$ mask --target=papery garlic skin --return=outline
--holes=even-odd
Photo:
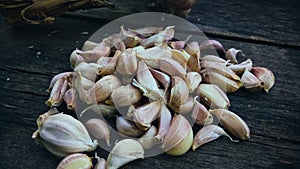
[[[86,129],[82,123],[71,116],[62,113],[56,114],[54,113],[58,113],[57,110],[53,109],[48,112],[42,115],[41,114],[37,120],[38,130],[33,134],[32,138],[39,140],[50,152],[57,156],[66,156],[66,155],[78,152],[92,151],[96,149],[98,142],[92,141]]]

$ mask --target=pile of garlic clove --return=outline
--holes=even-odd
[[[178,156],[184,154],[190,149],[194,150],[203,145],[222,136],[226,136],[232,141],[231,135],[238,139],[245,140],[250,138],[250,131],[245,121],[235,113],[229,110],[230,106],[230,101],[226,94],[228,92],[235,92],[242,87],[250,91],[257,91],[264,89],[267,93],[274,84],[275,79],[273,74],[269,69],[261,67],[254,67],[250,58],[238,64],[237,58],[239,54],[244,55],[241,50],[231,48],[226,51],[220,42],[213,40],[207,40],[201,43],[194,41],[174,41],[174,26],[169,26],[164,29],[157,27],[147,27],[127,30],[121,27],[121,33],[111,35],[97,43],[86,41],[81,51],[77,49],[73,51],[70,57],[71,66],[75,71],[60,73],[52,78],[49,88],[50,96],[46,103],[51,109],[37,119],[38,130],[31,137],[40,141],[49,151],[57,156],[65,157],[57,168],[92,168],[91,158],[81,153],[95,150],[99,141],[104,141],[108,146],[114,145],[107,159],[97,157],[99,162],[94,168],[117,168],[133,160],[144,158],[144,152],[158,145],[166,154]],[[75,111],[78,104],[77,100],[86,105],[85,109],[80,112],[80,116],[84,116],[87,111],[92,111],[102,117],[116,115],[115,130],[125,137],[121,140],[111,140],[111,127],[105,120],[96,118],[90,119],[84,124],[72,116],[58,112],[55,107],[59,106],[64,102],[69,110]],[[223,54],[224,58],[210,54],[202,56],[201,52],[211,50],[216,50]],[[202,127],[196,134],[193,133],[192,124],[188,119],[193,119],[193,122]],[[230,135],[221,128],[215,123],[220,123]],[[126,113],[118,111],[121,106]]]

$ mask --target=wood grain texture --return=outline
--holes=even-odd
[[[262,2],[258,0],[253,0],[249,1],[245,0],[226,1],[218,0],[212,2],[204,0],[197,0],[197,2],[191,11],[190,15],[186,17],[186,19],[196,24],[204,32],[214,37],[219,37],[227,39],[233,39],[242,41],[266,44],[280,46],[288,46],[294,48],[300,48],[300,37],[299,33],[300,29],[300,11],[299,13],[300,3],[296,0],[286,0],[282,1],[274,0],[271,2]],[[86,19],[106,20],[112,20],[128,14],[139,12],[158,11],[157,8],[147,6],[151,0],[133,1],[110,0],[116,4],[116,10],[102,9],[91,9],[93,10],[71,12],[66,15],[68,17]]]
[[[263,92],[253,93],[241,89],[237,92],[229,95],[232,105],[230,109],[242,117],[249,125],[251,132],[251,140],[232,143],[226,138],[221,138],[194,151],[190,151],[181,157],[174,157],[164,154],[142,160],[137,160],[126,165],[122,168],[132,169],[149,168],[250,168],[300,168],[300,143],[299,126],[300,116],[299,112],[300,96],[299,88],[300,84],[300,50],[264,44],[249,43],[230,39],[216,39],[224,44],[225,48],[235,47],[243,50],[247,57],[238,57],[239,62],[251,57],[256,66],[266,66],[274,72],[276,79],[275,87],[271,89],[269,95]],[[93,19],[87,21],[67,18],[59,18],[55,24],[46,26],[26,26],[13,28],[5,24],[3,17],[0,17],[0,53],[1,57],[0,68],[0,147],[0,168],[9,169],[22,168],[26,169],[31,168],[47,169],[56,167],[60,160],[47,151],[44,147],[34,142],[30,137],[36,129],[35,119],[49,108],[44,103],[49,96],[45,92],[52,77],[57,73],[71,70],[68,59],[70,53],[77,47],[81,47],[84,41],[94,32],[102,26],[105,22],[97,22]],[[106,158],[108,153],[98,148],[99,155]],[[238,33],[244,34],[243,25],[239,25],[236,29],[242,31]],[[212,26],[222,28],[223,24],[211,23]],[[256,32],[271,32],[263,27]],[[90,35],[83,35],[82,32],[88,32]],[[245,16],[244,20],[250,19]],[[36,54],[41,51],[41,55]]]

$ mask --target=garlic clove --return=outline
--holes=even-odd
[[[178,109],[174,109],[173,108],[174,112],[179,113],[184,115],[187,114],[193,109],[194,105],[193,97],[189,96],[185,102],[186,103],[182,103],[184,104],[180,105]]]
[[[234,48],[231,48],[227,50],[225,56],[225,57],[228,61],[229,59],[231,63],[238,63],[237,58],[236,58],[239,53],[241,53],[241,55],[245,56],[242,52],[241,50],[238,50]]]
[[[215,110],[210,110],[211,113],[216,116],[222,126],[223,126],[231,133],[236,137],[240,139],[245,140],[250,139],[250,131],[248,126],[242,118],[241,118],[236,114],[228,110],[224,109],[213,109]]]
[[[137,45],[138,45],[140,39],[137,35],[132,32],[125,30],[123,26],[121,26],[121,30],[119,34],[120,38],[121,38],[127,48],[132,48],[136,46]]]
[[[185,48],[185,51],[190,55],[195,57],[193,58],[200,58],[200,50],[199,43],[196,41],[192,41],[194,42],[191,42],[188,44],[187,45]]]
[[[142,130],[146,130],[151,127],[151,124],[157,117],[162,105],[161,101],[157,101],[159,100],[155,101],[154,101],[146,105],[140,107],[134,110],[132,113],[133,118],[137,127],[141,129]]]
[[[196,100],[198,96],[196,96],[193,101],[194,101],[194,106],[192,111],[191,116],[195,121],[196,124],[201,125],[208,125],[212,123],[213,121],[213,117],[209,111],[207,110],[205,106],[200,103]]]
[[[162,31],[157,34],[156,34],[145,39],[141,40],[140,44],[146,48],[153,46],[156,44],[161,44],[166,41],[173,39],[174,35],[174,28],[176,27],[172,26],[168,26],[170,27],[167,27]]]
[[[75,74],[74,83],[73,87],[77,90],[79,97],[82,101],[85,101],[85,96],[88,90],[92,88],[95,84],[95,82],[88,79],[82,76],[80,72],[79,72]]]
[[[212,49],[219,50],[225,53],[225,50],[222,44],[219,42],[215,40],[208,40],[204,41],[202,44],[201,42],[200,49],[201,50]]]
[[[163,72],[171,76],[178,76],[182,78],[184,78],[186,74],[186,70],[176,61],[170,58],[163,58],[159,59],[159,69]]]
[[[184,48],[186,43],[186,41],[172,41],[168,43],[169,45],[172,49],[180,50]]]
[[[157,128],[153,125],[146,131],[148,132],[144,132],[146,133],[142,135],[138,140],[142,146],[144,150],[146,150],[150,149],[154,146],[156,142],[155,140],[155,136],[157,133]]]
[[[133,29],[129,29],[129,31],[136,34],[137,35],[139,35],[143,37],[144,38],[150,37],[151,36],[155,34],[157,34],[162,31],[162,28],[160,27],[141,27],[143,28]]]
[[[136,74],[137,66],[137,60],[135,52],[133,52],[133,50],[126,49],[128,50],[124,50],[118,58],[116,70],[122,75],[127,77],[131,77],[135,75]]]
[[[263,82],[263,87],[266,92],[268,92],[273,86],[275,82],[275,77],[273,73],[269,69],[262,67],[253,67],[251,71],[252,71],[252,72],[259,80]]]
[[[166,74],[160,71],[150,68],[149,69],[154,78],[160,82],[163,86],[165,90],[165,94],[168,89],[171,83],[171,78]]]
[[[212,64],[215,64],[220,63],[225,65],[229,64],[227,63],[229,62],[223,59],[218,56],[212,55],[205,55],[202,59],[201,57],[201,62],[216,62]],[[206,67],[205,65],[204,67]]]
[[[171,51],[167,50],[162,46],[156,46],[143,50],[137,51],[137,58],[144,61],[146,64],[152,68],[156,68],[157,70],[159,67],[159,59],[164,57],[169,58],[172,56]]]
[[[95,150],[98,144],[96,141],[92,141],[86,129],[82,123],[71,116],[61,113],[55,114],[59,112],[55,109],[51,109],[46,113],[42,115],[41,114],[37,120],[38,130],[33,134],[32,138],[38,140],[52,153],[57,156],[66,156],[69,154],[80,152],[91,151]]]
[[[116,107],[127,106],[129,106],[139,102],[141,100],[142,96],[139,90],[132,85],[130,84],[129,84],[125,86],[120,86],[120,87],[114,90],[113,91],[110,97],[112,97],[111,98],[113,102]]]
[[[86,95],[85,96],[85,100],[87,104],[90,104],[103,101],[107,99],[111,94],[114,89],[116,89],[121,86],[121,83],[117,77],[113,75],[108,75],[103,77],[95,83],[93,87],[87,91]]]
[[[179,109],[180,105],[184,104],[188,98],[189,92],[188,88],[184,80],[181,78],[177,76],[173,76],[172,79],[172,85],[170,97],[168,104],[173,110]]]
[[[80,169],[78,168],[85,169],[91,169],[93,165],[92,164],[92,159],[86,155],[81,153],[76,153],[69,155],[62,160],[58,165],[56,169],[76,169],[74,168]]]
[[[65,93],[63,97],[63,99],[65,102],[67,106],[67,109],[75,111],[73,110],[75,110],[76,102],[77,93],[76,89],[72,88],[71,88],[69,89],[65,92]]]
[[[124,165],[130,162],[141,158],[143,159],[144,157],[144,151],[142,146],[138,141],[131,139],[125,139],[116,143],[112,150],[109,154],[107,160],[107,169],[115,169],[119,168]]]
[[[163,97],[157,85],[156,81],[152,75],[148,67],[143,61],[139,61],[138,64],[136,79],[137,80],[136,82],[134,78],[132,84],[137,87],[143,91],[143,95],[150,98],[155,100],[158,99],[163,99]]]
[[[63,77],[57,80],[54,85],[51,91],[50,96],[46,102],[44,103],[50,107],[54,107],[58,106],[62,103],[63,99],[63,97],[68,89],[68,81],[66,76],[63,76]]]
[[[97,45],[93,50],[82,51],[78,50],[77,53],[78,54],[83,57],[85,62],[91,63],[95,62],[101,57],[105,57],[109,56],[109,55],[111,51],[110,52],[110,47],[106,44],[102,42],[98,44]]]
[[[183,116],[179,114],[173,117],[170,128],[167,133],[164,140],[162,146],[161,144],[161,148],[165,150],[167,154],[176,156],[181,155],[187,152],[190,148],[192,144],[193,140],[193,132],[191,127],[189,123],[184,116]]]
[[[159,119],[158,117],[159,123],[158,130],[156,135],[155,137],[156,141],[163,141],[165,136],[167,133],[170,127],[171,123],[172,117],[171,113],[165,104],[162,104],[159,114]]]
[[[126,50],[126,47],[124,43],[120,37],[120,36],[116,34],[112,34],[114,35],[111,35],[105,38],[102,43],[106,44],[108,46],[113,49],[122,51]]]
[[[201,75],[197,72],[188,72],[186,75],[186,77],[184,79],[188,87],[189,91],[189,93],[193,93],[199,85],[201,83],[202,79]]]
[[[204,126],[201,130],[199,130],[195,136],[193,141],[192,150],[194,151],[199,147],[207,143],[217,139],[222,136],[226,136],[227,137],[233,142],[238,142],[237,140],[233,140],[222,128],[216,125],[206,125],[208,126]]]
[[[47,91],[48,92],[50,93],[51,90],[57,81],[58,80],[64,77],[66,77],[73,76],[73,72],[62,72],[64,73],[60,73],[56,75],[52,78],[48,88]]]
[[[75,67],[80,63],[84,61],[84,58],[80,55],[77,53],[81,51],[80,50],[76,49],[70,54],[70,56],[69,61],[70,59],[71,68],[74,68]]]
[[[212,84],[200,84],[197,89],[197,92],[202,102],[206,105],[210,107],[210,109],[219,108],[228,109],[230,106],[230,102],[228,98],[224,92],[216,85]]]
[[[108,116],[116,114],[117,110],[115,106],[111,105],[107,105],[102,103],[97,103],[99,104],[93,104],[87,107],[80,113],[80,117],[85,113],[90,110],[91,110],[97,114],[103,116]]]
[[[90,134],[95,138],[99,140],[104,140],[109,147],[110,145],[110,129],[108,125],[102,120],[101,119],[91,118],[93,119],[89,119],[85,124],[85,128],[86,127],[89,133]]]
[[[238,76],[234,77],[239,80],[232,79],[223,74],[217,72],[211,69],[208,69],[203,75],[203,80],[208,83],[214,84],[221,88],[224,92],[234,92],[238,90],[242,85],[242,83],[239,77]]]
[[[74,69],[74,71],[79,72],[81,72],[81,75],[88,79],[92,81],[95,81],[96,77],[97,79],[97,74],[99,66],[98,64],[92,63],[90,63],[82,62],[78,64]]]
[[[233,65],[229,65],[228,68],[229,68],[237,74],[243,74],[243,73],[245,70],[246,68],[249,72],[252,68],[253,63],[251,59],[247,59],[247,60],[238,64]]]
[[[145,131],[142,131],[138,128],[136,126],[134,122],[128,120],[124,117],[122,116],[118,116],[116,119],[116,127],[117,131],[126,136],[135,137],[139,136]]]
[[[258,91],[262,89],[263,87],[263,82],[261,81],[253,74],[246,69],[245,70],[241,78],[241,80],[243,84],[243,85],[247,90],[252,91]]]
[[[176,61],[185,69],[187,69],[187,65],[188,59],[186,58],[184,53],[179,50],[172,49],[174,50],[171,50],[172,55],[172,59]]]
[[[114,74],[115,72],[118,59],[122,52],[119,50],[117,50],[114,54],[114,56],[112,57],[102,57],[97,60],[97,65],[98,63],[99,67],[97,71],[97,74],[100,75],[107,75]]]

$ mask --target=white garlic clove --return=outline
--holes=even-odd
[[[75,110],[76,102],[77,93],[76,89],[72,88],[71,88],[69,89],[65,92],[65,93],[63,97],[63,99],[65,102],[67,106],[67,109],[75,111],[73,110]]]
[[[155,139],[158,141],[160,141],[162,142],[170,127],[171,123],[172,117],[171,113],[165,104],[162,104],[159,114],[159,119],[158,117],[159,122],[158,131],[156,137],[155,135]]]
[[[179,114],[173,117],[170,128],[167,133],[164,140],[162,145],[161,146],[166,152],[167,154],[176,156],[181,155],[185,153],[189,150],[192,145],[193,141],[193,132],[189,122],[187,121],[185,117]]]
[[[104,140],[109,147],[110,145],[110,129],[108,125],[102,120],[101,119],[91,118],[93,119],[89,119],[85,124],[86,127],[89,133],[95,138],[99,140]]]
[[[205,106],[200,103],[196,100],[198,96],[197,95],[194,99],[194,106],[193,110],[191,114],[191,116],[195,121],[196,124],[201,125],[208,125],[212,123],[213,121],[213,117],[209,111],[207,110]]]
[[[174,59],[168,58],[162,58],[160,59],[159,60],[159,69],[163,72],[171,76],[178,76],[182,78],[184,78],[186,74],[186,70],[176,61]]]
[[[170,98],[168,104],[173,110],[179,109],[180,105],[184,104],[188,98],[189,92],[188,88],[185,82],[182,78],[175,76],[173,76],[172,79],[172,85]]]
[[[91,169],[93,165],[92,164],[92,159],[86,155],[81,153],[77,153],[69,155],[62,160],[58,165],[56,169],[80,169]]]
[[[241,139],[245,140],[250,139],[250,130],[248,126],[244,120],[236,114],[228,110],[224,109],[215,109],[209,111],[215,116],[216,116],[222,126],[223,126],[231,133],[238,138]]]
[[[259,80],[263,82],[263,86],[264,90],[268,93],[268,92],[273,86],[275,82],[275,77],[272,71],[266,68],[262,67],[253,67],[251,71],[252,71],[252,72]]]
[[[243,73],[245,70],[246,69],[249,71],[252,69],[253,63],[251,59],[247,59],[247,60],[238,64],[230,65],[227,67],[229,68],[237,74],[243,74]]]
[[[126,136],[135,137],[139,136],[145,131],[143,131],[136,127],[135,123],[131,121],[130,121],[124,117],[122,116],[118,116],[116,119],[116,127],[117,131]]]
[[[188,72],[186,75],[186,77],[184,79],[188,87],[189,91],[189,93],[193,93],[199,85],[201,83],[202,79],[201,75],[197,72]]]
[[[222,44],[219,42],[215,40],[208,40],[204,41],[202,44],[201,42],[200,49],[201,50],[212,49],[219,50],[225,53],[225,50]]]
[[[57,156],[65,156],[69,154],[80,152],[91,151],[95,150],[98,144],[97,142],[92,141],[86,129],[82,123],[71,116],[62,113],[56,114],[59,112],[55,109],[51,109],[46,113],[42,115],[41,114],[37,120],[38,130],[33,134],[32,138],[37,139],[52,153]]]
[[[138,141],[131,139],[125,139],[116,143],[112,150],[109,154],[107,160],[107,169],[115,169],[119,168],[124,165],[132,161],[139,159],[144,158],[144,150],[142,146]]]
[[[139,102],[141,100],[142,96],[142,95],[139,90],[132,85],[130,84],[129,84],[125,86],[120,86],[120,87],[114,90],[113,91],[110,97],[112,97],[111,98],[113,102],[116,107],[127,106],[129,106]]]
[[[68,81],[66,76],[63,76],[63,77],[57,80],[54,85],[51,91],[50,96],[46,102],[44,103],[50,107],[55,107],[60,105],[63,101],[63,97],[68,89]]]
[[[146,133],[142,135],[138,140],[141,144],[144,150],[147,150],[152,148],[155,144],[156,143],[155,136],[157,133],[157,128],[153,125],[146,131],[148,132],[144,132]]]
[[[107,105],[103,103],[99,103],[97,104],[93,104],[87,107],[80,113],[80,117],[85,113],[90,110],[102,116],[107,116],[114,115],[117,111],[116,107],[111,105]]]
[[[227,96],[217,85],[211,84],[200,84],[197,89],[197,92],[201,100],[200,101],[202,102],[206,105],[210,107],[210,109],[220,108],[227,109],[230,107],[230,102]]]
[[[217,139],[222,136],[226,136],[227,137],[233,142],[237,142],[239,141],[234,140],[220,127],[216,125],[206,125],[208,126],[204,126],[201,130],[199,130],[195,136],[193,141],[192,150],[194,151],[199,147],[207,143]]]
[[[234,48],[231,48],[227,50],[225,56],[225,57],[228,61],[229,59],[231,63],[238,63],[237,58],[236,58],[239,53],[241,53],[241,55],[245,56],[242,52],[241,50],[238,50]]]
[[[158,101],[154,101],[146,105],[140,107],[134,110],[133,109],[132,115],[128,115],[131,116],[133,116],[134,121],[137,126],[138,127],[142,130],[146,130],[151,127],[151,123],[158,117],[158,114],[160,110],[162,105],[161,101],[157,100]]]
[[[250,91],[255,91],[253,92],[261,90],[263,87],[263,82],[258,79],[255,75],[248,71],[248,69],[245,69],[243,74],[241,78],[241,80],[243,84],[243,85],[246,89]]]

